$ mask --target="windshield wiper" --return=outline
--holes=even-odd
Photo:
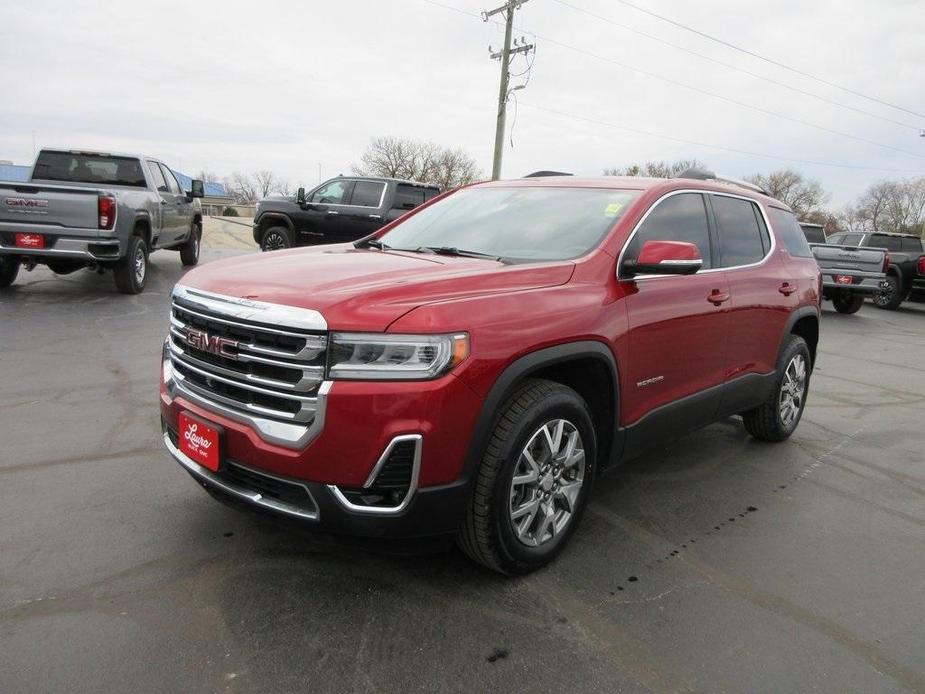
[[[422,246],[414,250],[417,252],[430,252],[441,255],[490,259],[497,261],[502,261],[502,257],[494,255],[452,247],[444,246]]]

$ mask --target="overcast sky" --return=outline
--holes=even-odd
[[[499,68],[488,56],[488,45],[501,46],[502,28],[422,0],[339,0],[335,2],[51,2],[5,3],[0,31],[0,60],[5,78],[0,106],[0,158],[30,164],[36,146],[142,151],[161,158],[184,173],[268,170],[307,187],[324,178],[348,172],[373,135],[402,135],[465,149],[490,174]],[[590,175],[639,160],[697,157],[718,171],[737,176],[791,166],[823,181],[836,206],[849,201],[874,180],[925,175],[925,118],[877,104],[751,58],[611,0],[567,0],[575,6],[711,58],[882,117],[876,118],[817,100],[660,43],[552,0],[529,0],[517,14],[516,26],[537,46],[531,81],[519,95],[516,123],[512,103],[503,171],[505,178],[549,168]],[[636,4],[779,61],[918,113],[925,113],[925,3],[921,0],[779,0],[775,2],[632,0]],[[837,134],[738,105],[694,90],[707,92],[843,133]],[[441,4],[475,13],[494,6],[477,0],[439,0]],[[714,149],[706,144],[783,158],[777,159]],[[519,58],[511,71],[522,72],[526,62]]]

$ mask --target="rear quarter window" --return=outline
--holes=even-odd
[[[788,253],[794,257],[812,257],[812,252],[802,229],[792,212],[773,207],[768,209],[770,220],[774,231]]]
[[[732,267],[751,264],[762,260],[771,246],[763,227],[763,223],[759,223],[760,214],[755,203],[747,200],[718,195],[710,195],[720,240],[721,267]]]
[[[421,204],[425,201],[425,189],[421,187],[404,184],[398,184],[396,188],[395,199],[393,205],[393,209],[409,210]]]

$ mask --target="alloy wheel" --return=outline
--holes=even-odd
[[[136,249],[134,256],[133,264],[135,279],[138,285],[142,285],[144,282],[146,271],[146,260],[143,247],[139,245]]]
[[[807,370],[806,360],[802,354],[797,354],[790,361],[785,371],[781,386],[779,405],[779,411],[781,423],[786,429],[790,429],[795,423],[802,408],[806,392]]]
[[[287,248],[287,244],[286,241],[281,234],[274,232],[265,237],[263,245],[263,250],[270,251],[278,250]]]
[[[581,436],[575,425],[564,419],[556,419],[545,423],[532,435],[518,457],[510,489],[509,516],[514,535],[524,545],[535,547],[548,543],[561,534],[573,518],[585,476],[585,453]]]

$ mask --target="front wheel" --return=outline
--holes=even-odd
[[[260,245],[261,251],[271,251],[291,248],[294,244],[291,231],[287,227],[279,226],[268,227],[261,235],[260,240]]]
[[[529,379],[505,403],[476,474],[473,493],[465,521],[457,540],[460,547],[470,558],[496,571],[507,574],[523,574],[549,563],[564,547],[579,523],[587,503],[595,475],[596,438],[589,410],[584,400],[573,390],[561,384],[541,379]]]
[[[858,294],[838,293],[833,299],[833,306],[837,312],[845,314],[854,314],[861,308],[864,302],[864,295]]]
[[[182,265],[186,267],[195,266],[199,260],[202,230],[200,223],[193,222],[189,238],[180,249],[180,256]]]
[[[887,310],[895,310],[900,306],[904,298],[900,280],[894,275],[888,275],[886,278],[886,286],[882,289],[880,293],[876,294],[873,299],[874,304],[879,308]]]
[[[765,402],[757,408],[742,414],[744,425],[749,434],[760,440],[779,443],[789,437],[797,427],[803,412],[808,392],[811,364],[811,356],[804,338],[791,334],[779,356],[774,387]]]
[[[139,294],[144,290],[148,267],[148,248],[144,239],[136,235],[129,239],[126,255],[115,264],[114,271],[114,278],[117,289],[123,294]]]

